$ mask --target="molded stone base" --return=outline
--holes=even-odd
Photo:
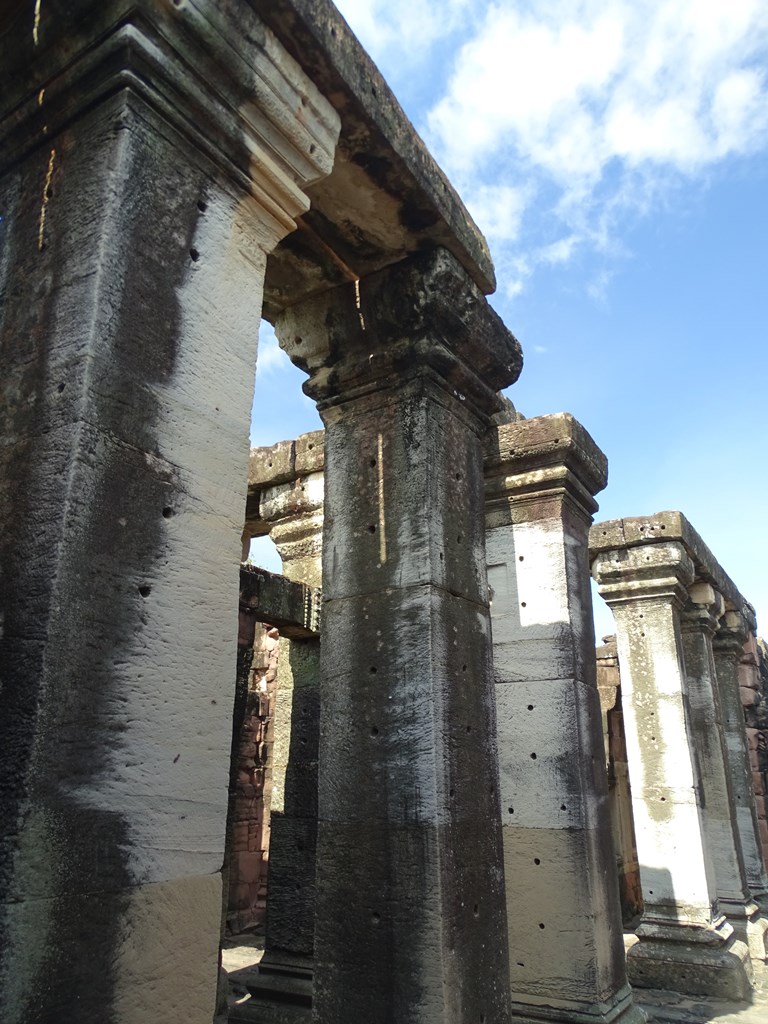
[[[628,985],[618,993],[613,1003],[598,1003],[578,1009],[572,1006],[557,1005],[555,999],[551,999],[544,1005],[523,1004],[515,1001],[513,991],[512,1012],[512,1021],[522,1024],[540,1024],[544,1021],[573,1024],[645,1024],[647,1017],[644,1011],[634,1003],[630,987]]]
[[[732,925],[735,938],[746,943],[753,960],[763,963],[766,959],[766,945],[768,941],[768,918],[762,916],[757,903],[751,900],[747,903],[741,902],[732,905],[729,901],[721,899],[720,906],[728,921]]]
[[[627,972],[630,983],[637,988],[665,989],[692,995],[702,995],[735,1001],[747,999],[752,988],[753,970],[748,948],[744,942],[732,939],[720,947],[643,938],[630,949],[627,958]]]
[[[229,1009],[229,1024],[306,1024],[310,1024],[312,1013],[312,973],[309,967],[297,960],[293,962],[262,962],[257,969],[243,981],[252,998]]]

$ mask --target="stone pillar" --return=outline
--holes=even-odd
[[[338,123],[335,113],[246,3],[118,4],[76,0],[66,4],[5,4],[0,53],[5,85],[0,97],[0,329],[1,401],[7,417],[0,455],[0,600],[4,706],[0,724],[0,1018],[7,1024],[39,1024],[50,1021],[209,1024],[214,1010],[236,645],[239,549],[248,455],[247,436],[266,255],[309,204],[302,187],[330,171]]]
[[[722,716],[727,761],[739,835],[749,888],[764,908],[768,903],[768,881],[760,840],[743,710],[739,689],[739,667],[749,630],[742,614],[734,610],[726,610],[713,640],[715,666]]]
[[[499,404],[495,393],[516,379],[521,363],[519,347],[451,254],[440,248],[288,309],[275,326],[282,345],[311,375],[304,389],[316,399],[326,426],[318,858],[313,1019],[320,1024],[403,1021],[501,1024],[509,1020],[507,941],[503,905],[503,878],[483,521],[482,436]]]
[[[617,874],[608,802],[600,705],[597,691],[587,535],[597,505],[593,496],[606,485],[607,461],[583,427],[567,413],[505,424],[492,432],[486,445],[486,540],[493,634],[493,651],[513,1013],[517,1018],[583,1022],[644,1021],[644,1014],[634,1006],[626,975]]]
[[[768,695],[762,675],[765,665],[763,650],[765,644],[751,631],[745,644],[740,666],[740,695],[745,717],[747,740],[752,777],[752,786],[755,797],[761,848],[764,862],[768,865],[768,784],[768,700]]]
[[[252,997],[241,1011],[249,1021],[282,1022],[309,1019],[311,1013],[315,915],[315,872],[317,829],[317,774],[318,766],[320,639],[299,640],[282,638],[274,726],[270,847],[265,952],[257,975],[247,983]],[[259,516],[270,525],[270,534],[281,557],[285,577],[316,587],[321,585],[323,511],[322,431],[299,437],[292,447],[294,479],[260,491]],[[272,449],[251,452],[251,479],[261,451],[268,463]],[[271,469],[266,465],[262,475],[268,479]]]
[[[722,596],[708,583],[696,582],[689,589],[689,599],[682,615],[682,636],[687,689],[691,718],[691,731],[695,740],[707,843],[713,861],[719,906],[733,927],[737,937],[747,943],[754,959],[765,960],[767,921],[759,915],[759,909],[750,894],[741,850],[724,744],[721,710],[712,649],[712,639],[724,607]]]
[[[701,782],[698,776],[680,628],[680,612],[687,599],[687,589],[694,580],[694,567],[682,543],[673,540],[602,551],[593,562],[593,576],[615,616],[636,837],[645,909],[637,933],[639,940],[628,953],[628,975],[634,985],[739,999],[747,996],[752,975],[748,946],[737,939],[718,906],[715,880],[701,804]],[[599,537],[604,524],[597,524],[591,532]]]

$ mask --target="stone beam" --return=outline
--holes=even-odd
[[[318,589],[286,578],[255,566],[240,565],[240,610],[254,617],[255,621],[266,622],[278,628],[282,637],[300,640],[319,638],[321,598]]]
[[[333,286],[363,277],[423,250],[446,247],[485,294],[495,289],[495,276],[487,244],[458,195],[413,128],[395,96],[342,17],[329,0],[272,0],[259,5],[263,17],[292,56],[300,63],[324,95],[331,99],[342,122],[335,164],[326,186],[319,182],[311,189],[311,210],[301,218],[300,231],[280,245],[268,263],[264,313],[272,320],[285,306]]]
[[[316,399],[325,424],[325,520],[323,542],[323,633],[320,680],[320,754],[314,1019],[335,1023],[418,1019],[436,1023],[457,1016],[497,1024],[509,1020],[508,972],[490,662],[490,631],[483,523],[482,437],[499,403],[495,393],[515,380],[522,364],[518,345],[453,256],[439,249],[287,310],[275,326],[282,345],[311,376],[304,389]]]
[[[339,122],[337,114],[249,3],[72,0],[66,4],[5,3],[0,41],[0,201],[3,241],[0,287],[2,404],[7,413],[0,457],[0,580],[4,713],[0,722],[0,929],[0,1018],[12,1024],[54,1019],[121,1024],[142,1020],[209,1024],[214,1009],[236,646],[233,629],[253,375],[266,255],[308,209],[307,186],[331,170]]]
[[[610,550],[671,541],[680,542],[694,565],[697,580],[711,584],[723,597],[728,604],[742,613],[754,632],[756,624],[754,610],[718,562],[706,544],[684,515],[680,511],[669,510],[642,517],[635,517],[611,520],[596,524],[590,533],[590,558]]]

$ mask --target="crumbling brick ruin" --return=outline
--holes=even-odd
[[[608,462],[584,427],[566,413],[522,419],[502,394],[521,374],[522,348],[486,300],[496,281],[486,242],[344,21],[327,0],[73,0],[32,5],[8,0],[0,40],[6,87],[0,95],[0,343],[5,420],[0,458],[0,600],[3,709],[0,718],[0,1019],[5,1024],[210,1024],[220,1005],[221,932],[260,924],[268,859],[264,956],[227,1019],[332,1024],[643,1023],[645,1016],[629,983],[750,1000],[766,947],[766,662],[750,607],[679,512],[592,525]],[[246,437],[261,316],[306,378],[325,429],[249,455]],[[616,615],[616,655],[594,657],[590,571]],[[244,537],[270,534],[284,562],[282,577],[239,562]],[[627,959],[623,923],[641,913]]]

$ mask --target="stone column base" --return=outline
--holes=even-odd
[[[230,1024],[299,1024],[310,1024],[312,1013],[312,961],[297,957],[278,960],[272,958],[267,962],[262,961],[256,970],[244,982],[251,996],[249,1000],[230,1008],[229,1019]]]
[[[745,942],[732,937],[725,943],[717,946],[694,942],[666,941],[659,939],[642,939],[629,950],[627,958],[627,972],[631,984],[638,988],[667,989],[685,994],[709,996],[722,999],[737,1001],[749,999],[754,975],[749,951]]]
[[[647,1018],[645,1011],[634,1003],[630,986],[626,984],[611,1002],[596,1003],[586,1009],[582,1006],[578,1009],[564,1005],[555,1005],[552,998],[547,998],[547,1003],[540,1006],[533,1005],[531,996],[526,996],[526,1004],[515,1002],[513,991],[512,1019],[515,1024],[542,1024],[542,1022],[552,1021],[558,1024],[613,1024],[646,1024]]]

